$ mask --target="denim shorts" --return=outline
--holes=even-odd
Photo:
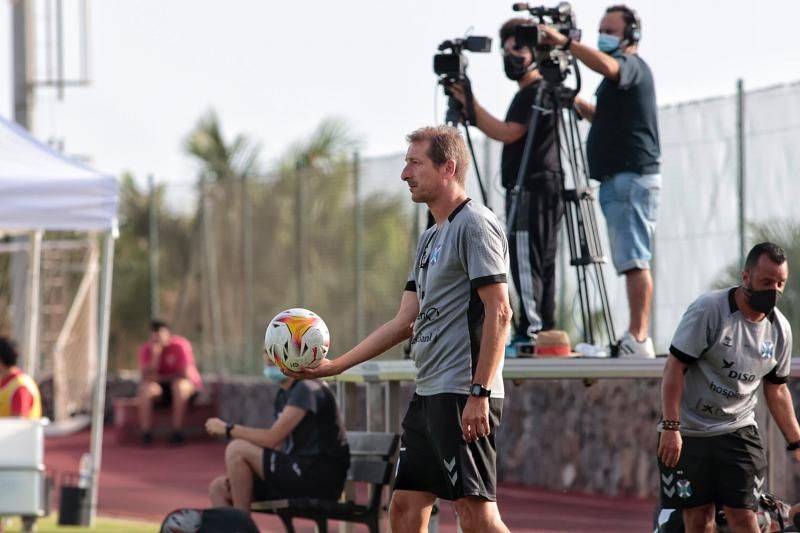
[[[612,260],[617,273],[621,274],[634,269],[649,269],[652,256],[652,247],[657,213],[660,199],[661,174],[642,175],[632,172],[623,172],[614,175],[601,182],[599,193],[599,201],[607,222]]]

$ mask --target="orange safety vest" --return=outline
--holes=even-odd
[[[16,391],[23,387],[27,389],[33,397],[34,400],[32,408],[26,418],[37,419],[42,417],[41,396],[37,384],[31,377],[23,373],[19,373],[14,375],[11,379],[0,388],[0,417],[7,417],[12,416],[11,411],[12,399]]]

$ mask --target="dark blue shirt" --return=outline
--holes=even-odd
[[[605,78],[596,91],[596,109],[587,141],[587,154],[590,177],[601,181],[616,173],[629,171],[641,174],[655,174],[659,172],[660,149],[657,118],[657,110],[654,80],[649,66],[637,54],[619,54],[614,56],[620,67],[618,82]]]

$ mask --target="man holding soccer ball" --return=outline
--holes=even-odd
[[[416,391],[405,416],[397,475],[390,510],[391,528],[394,533],[426,531],[435,498],[453,500],[463,532],[507,532],[496,505],[496,430],[501,418],[503,397],[502,366],[506,334],[511,317],[507,285],[508,246],[502,225],[488,208],[468,199],[464,186],[470,158],[464,141],[456,129],[443,126],[417,129],[407,137],[409,144],[401,179],[408,185],[412,201],[426,204],[437,223],[425,231],[420,238],[415,259],[396,315],[349,351],[332,360],[323,359],[318,367],[288,374],[299,379],[334,375],[372,358],[409,338],[417,368]]]

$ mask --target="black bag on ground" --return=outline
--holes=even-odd
[[[178,509],[169,513],[164,519],[160,528],[160,533],[259,533],[257,526],[249,516],[241,510],[231,507],[217,507],[206,509]]]

